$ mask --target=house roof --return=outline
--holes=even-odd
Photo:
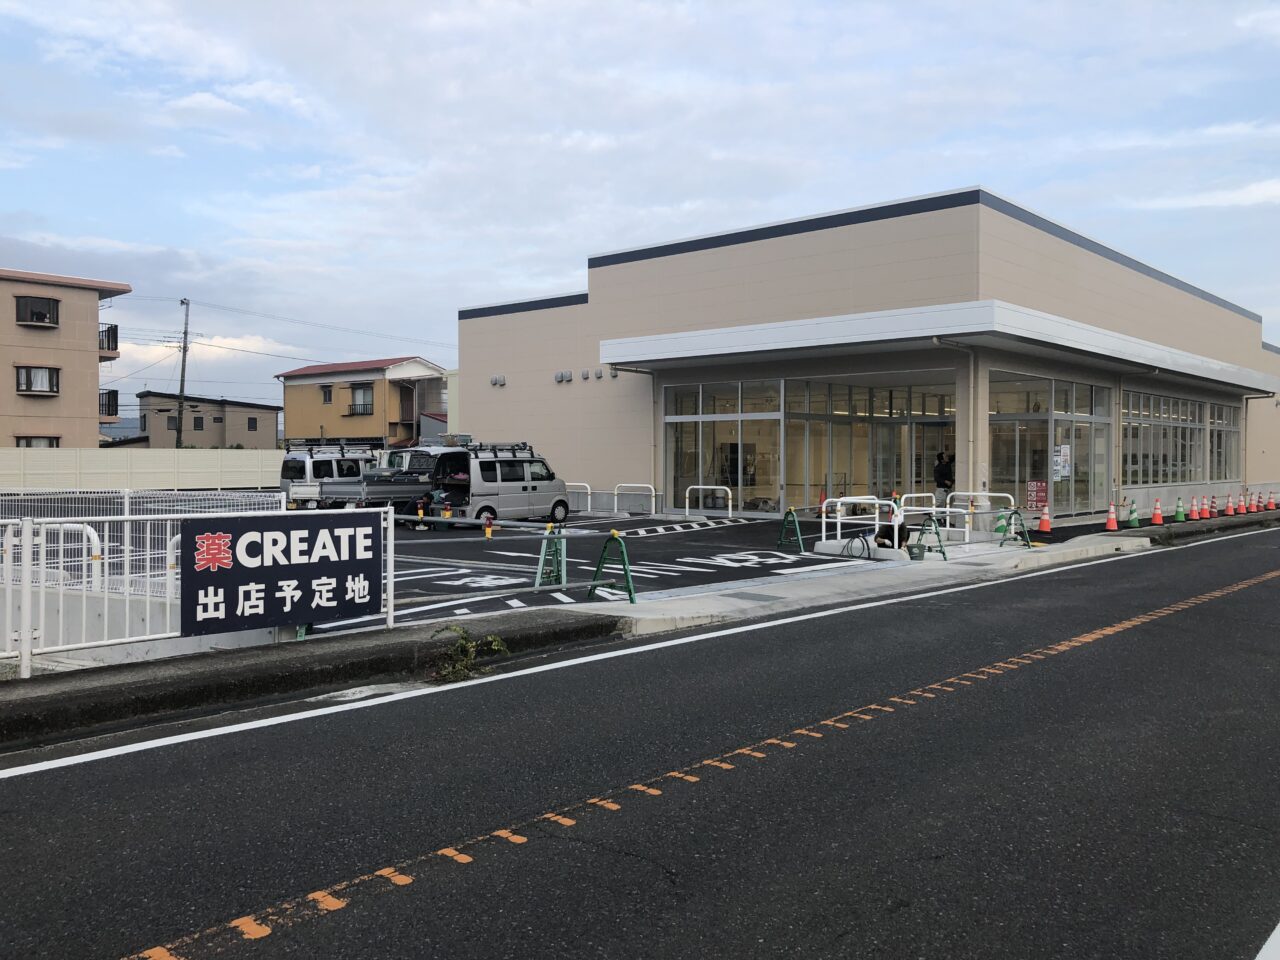
[[[245,401],[197,396],[186,394],[184,403],[201,403],[213,405],[233,407],[241,407],[278,412],[284,410],[282,406]],[[179,399],[179,394],[146,390],[135,394],[140,399],[151,397],[175,401]]]
[[[132,286],[126,283],[76,277],[0,268],[0,280],[84,289],[95,290],[100,300],[132,292]]]
[[[403,356],[399,357],[370,360],[308,365],[278,374],[277,377],[305,376],[334,373],[383,370],[401,363],[423,359],[415,356]]]

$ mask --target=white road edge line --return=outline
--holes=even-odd
[[[1075,564],[1070,564],[984,582],[871,601],[625,648],[478,678],[450,685],[417,689],[351,703],[340,704],[185,733],[0,770],[0,781],[184,743],[261,729],[426,696],[439,695],[484,684],[510,681],[545,672],[566,669],[588,663],[649,652],[675,646],[850,613],[857,611],[975,590],[1091,566],[1145,557],[1158,557],[1174,551],[1190,549],[1243,537],[1277,532],[1273,529],[1261,529],[1157,550],[1133,552]]]
[[[1256,960],[1280,960],[1280,924],[1264,944]]]

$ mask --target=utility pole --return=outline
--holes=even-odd
[[[184,308],[184,320],[181,347],[180,379],[177,409],[175,447],[182,448],[184,418],[186,373],[189,344],[189,325],[190,303],[189,299],[183,297],[180,301]]]

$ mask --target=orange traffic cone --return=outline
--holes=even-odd
[[[1234,499],[1232,494],[1228,494],[1227,504],[1224,512],[1224,516],[1234,516],[1236,512],[1234,506]]]
[[[1193,495],[1191,501],[1190,511],[1188,515],[1188,520],[1193,521],[1199,520],[1201,517],[1198,505],[1198,498]]]
[[[1211,499],[1209,513],[1209,518],[1216,518],[1220,516],[1216,495],[1213,495]]]
[[[1253,494],[1250,496],[1248,512],[1251,513],[1255,513],[1259,512],[1260,506],[1258,502],[1259,494]]]
[[[1266,510],[1272,511],[1277,509],[1273,493],[1269,490],[1266,505]]]
[[[1105,527],[1105,531],[1114,531],[1118,530],[1117,516],[1114,501],[1111,501]]]
[[[1151,525],[1164,525],[1164,521],[1159,498],[1156,498],[1154,507],[1152,512]]]
[[[1046,534],[1052,532],[1051,520],[1047,503],[1043,507],[1040,517],[1037,532]]]

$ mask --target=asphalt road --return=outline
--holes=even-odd
[[[690,957],[1254,958],[1280,918],[1280,532],[1271,531],[985,586],[705,636],[656,649],[622,646],[486,682],[45,770],[0,772],[0,855],[5,883],[0,952],[13,957]]]

